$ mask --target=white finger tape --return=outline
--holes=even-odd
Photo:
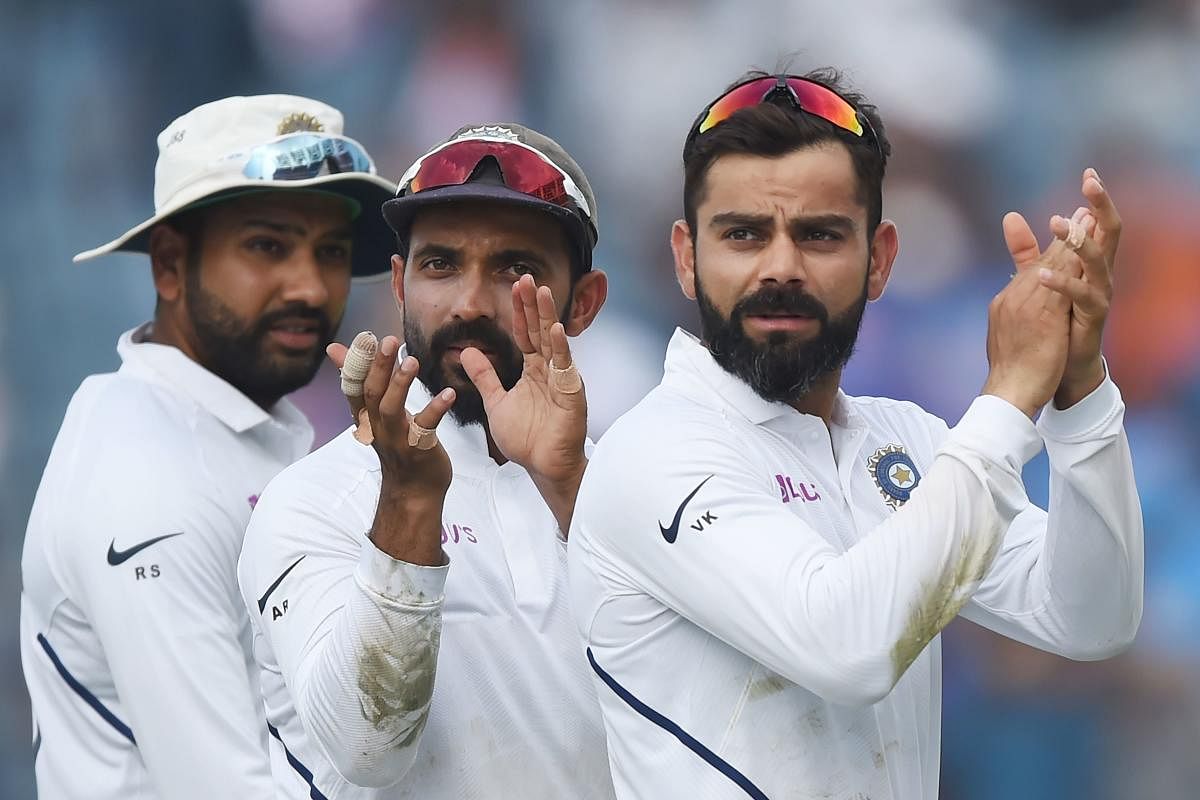
[[[378,340],[371,331],[362,331],[355,337],[347,353],[345,361],[341,370],[341,386],[343,394],[349,397],[360,397],[363,393],[363,383],[378,350]]]

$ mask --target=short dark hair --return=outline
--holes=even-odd
[[[869,240],[882,219],[882,185],[887,159],[891,152],[882,121],[875,106],[868,103],[865,97],[847,86],[840,72],[832,68],[821,68],[798,76],[826,86],[852,104],[869,122],[875,136],[873,141],[870,132],[861,138],[843,130],[819,117],[802,111],[785,100],[771,100],[738,111],[717,126],[687,142],[683,153],[684,171],[684,215],[694,241],[697,228],[696,212],[705,194],[707,175],[713,163],[722,155],[739,154],[776,157],[829,141],[840,142],[848,148],[858,180],[860,196],[867,208],[867,234]],[[759,70],[753,70],[734,81],[725,92],[745,82],[772,75]]]

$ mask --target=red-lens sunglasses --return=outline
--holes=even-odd
[[[425,156],[402,177],[400,184],[406,194],[414,194],[430,189],[466,183],[484,158],[492,157],[498,164],[505,186],[518,192],[564,207],[576,206],[590,221],[592,212],[582,192],[565,172],[533,149],[518,142],[504,142],[481,139],[455,141]]]
[[[737,111],[759,104],[780,95],[789,98],[795,107],[821,118],[850,133],[860,137],[868,135],[878,151],[878,140],[867,118],[856,110],[852,104],[824,85],[798,76],[779,75],[756,78],[734,87],[709,105],[700,115],[689,134],[686,145],[689,149],[695,138],[725,121]]]

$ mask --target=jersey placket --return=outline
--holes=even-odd
[[[531,480],[520,466],[510,462],[490,470],[489,479],[492,511],[510,575],[515,605],[525,609],[543,609],[549,604],[553,591],[551,571],[545,561],[545,543],[537,540],[538,533],[544,533],[556,547],[552,527],[543,523],[549,512]]]

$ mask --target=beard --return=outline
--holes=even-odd
[[[489,319],[479,318],[452,322],[438,329],[430,340],[407,315],[403,323],[407,353],[417,358],[419,363],[418,377],[433,396],[449,386],[455,390],[456,398],[448,413],[461,425],[482,424],[486,423],[486,415],[481,395],[460,364],[446,364],[448,348],[470,342],[497,356],[493,364],[504,390],[511,390],[519,380],[523,372],[524,358],[514,340]]]
[[[199,284],[198,270],[189,269],[186,304],[204,366],[264,408],[272,407],[281,397],[309,384],[323,361],[325,347],[332,342],[339,320],[333,322],[323,310],[300,303],[291,303],[251,321],[243,320],[217,296],[206,291]],[[318,344],[310,349],[298,350],[289,348],[279,352],[269,352],[267,338],[271,329],[282,322],[297,319],[311,321],[317,325]]]
[[[745,382],[763,399],[773,402],[792,402],[810,391],[820,380],[842,368],[852,355],[867,301],[867,288],[865,280],[860,298],[849,309],[831,318],[827,308],[814,297],[800,288],[783,285],[768,285],[738,300],[728,318],[723,317],[704,292],[697,273],[696,290],[703,340],[716,361],[726,371]],[[795,339],[794,334],[784,331],[771,331],[763,341],[756,341],[745,332],[744,324],[745,316],[772,313],[808,316],[818,322],[818,332],[809,339]]]

